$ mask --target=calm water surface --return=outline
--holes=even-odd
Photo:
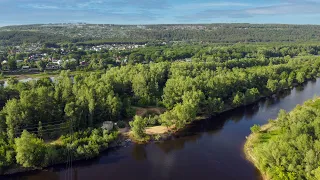
[[[242,149],[246,138],[250,133],[250,127],[256,124],[263,124],[267,123],[268,119],[276,118],[280,108],[289,111],[294,108],[297,104],[301,104],[315,95],[320,93],[320,78],[318,80],[306,83],[303,87],[297,87],[290,91],[283,93],[277,97],[264,99],[253,105],[227,112],[211,119],[196,122],[187,129],[188,134],[187,136],[160,143],[155,143],[144,145],[130,145],[103,153],[99,158],[83,162],[74,163],[72,168],[67,171],[65,165],[51,168],[46,171],[42,171],[17,175],[8,177],[0,177],[0,179],[16,180],[60,180],[67,179],[65,176],[72,173],[73,180],[119,180],[131,179],[148,180],[195,180],[193,179],[210,180],[260,180],[260,175],[253,165],[246,161]]]

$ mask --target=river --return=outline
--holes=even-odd
[[[291,110],[298,104],[302,104],[306,100],[313,98],[315,94],[320,94],[320,79],[308,82],[303,86],[294,88],[275,97],[266,98],[252,105],[227,112],[213,118],[196,122],[191,125],[185,131],[188,135],[179,138],[159,143],[152,143],[145,145],[137,145],[133,144],[106,152],[96,159],[81,162],[73,163],[73,168],[67,171],[65,165],[50,168],[45,171],[40,171],[4,177],[0,177],[0,179],[17,180],[61,180],[66,179],[66,175],[72,176],[74,180],[98,180],[102,179],[117,180],[129,179],[150,180],[177,180],[181,179],[186,180],[195,180],[193,179],[210,180],[257,180],[261,179],[259,173],[255,167],[245,159],[243,151],[243,146],[247,136],[250,134],[250,127],[256,124],[266,124],[269,119],[276,118],[280,109]]]
[[[35,80],[36,81],[40,79],[38,78],[27,78],[23,79],[19,79],[18,81],[20,82],[24,82],[25,84],[25,82],[34,81]],[[8,82],[9,81],[5,80],[3,85],[5,86],[3,87],[7,87],[8,86]],[[55,79],[55,77],[48,77],[52,80],[50,81],[54,81]]]

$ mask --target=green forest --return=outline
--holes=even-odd
[[[196,42],[225,43],[252,42],[302,42],[311,41],[315,42],[320,40],[320,25],[296,25],[274,24],[200,24],[150,25],[139,26],[129,25],[90,24],[40,24],[36,25],[6,26],[0,28],[0,45],[12,46],[13,45],[20,45],[21,43],[52,42],[60,43],[65,42],[83,42],[87,41],[99,43],[104,42],[104,43],[121,42],[127,43],[138,42],[149,42],[162,41],[169,42],[173,41]]]
[[[102,151],[108,148],[112,142],[116,140],[119,134],[117,130],[109,131],[100,128],[103,121],[125,121],[130,124],[132,132],[135,138],[143,140],[147,135],[144,129],[148,126],[160,125],[173,128],[178,131],[193,121],[200,115],[209,115],[213,116],[227,110],[253,103],[262,97],[271,95],[320,76],[320,58],[318,54],[320,46],[307,44],[301,45],[270,45],[262,45],[206,46],[202,47],[189,45],[185,47],[153,47],[127,52],[132,62],[127,65],[100,67],[101,71],[82,73],[72,77],[69,71],[63,71],[53,80],[47,78],[26,82],[21,82],[13,78],[9,79],[6,88],[3,83],[0,87],[0,100],[4,105],[0,113],[0,169],[3,173],[8,169],[16,167],[44,167],[65,161],[70,153],[73,159],[88,159],[98,155]],[[159,107],[167,109],[162,115],[152,115],[148,118],[135,116],[135,107]],[[141,60],[160,59],[148,64],[142,64]],[[191,62],[179,61],[179,58],[193,57]]]
[[[317,97],[317,99],[307,101],[302,105],[298,105],[294,110],[289,113],[283,110],[280,111],[277,120],[270,120],[269,124],[261,128],[258,125],[251,128],[255,137],[252,141],[252,148],[251,153],[255,160],[253,161],[257,167],[271,179],[279,180],[308,179],[313,180],[320,179],[319,155],[320,149],[320,138],[319,134],[320,130],[320,110],[320,101]]]

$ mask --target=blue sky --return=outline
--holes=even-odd
[[[228,1],[210,0],[0,0],[0,26],[18,24],[58,23],[73,23],[78,22],[95,23],[118,24],[161,24],[166,23],[170,24],[175,23],[250,23],[277,23],[300,24],[320,24],[320,0],[232,0]]]

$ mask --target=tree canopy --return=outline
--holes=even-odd
[[[254,133],[257,133],[258,139],[255,140],[253,146],[253,155],[256,160],[255,162],[261,171],[266,174],[272,179],[278,180],[289,179],[319,179],[319,159],[318,155],[320,151],[319,131],[320,119],[320,100],[318,99],[306,101],[304,105],[298,105],[295,109],[288,113],[283,110],[280,111],[277,119],[270,122],[268,130],[260,131],[260,126],[255,126],[251,128]]]
[[[117,133],[96,128],[106,121],[117,121],[125,119],[134,119],[130,124],[135,135],[140,138],[145,136],[145,128],[150,125],[159,124],[179,130],[195,120],[197,116],[203,114],[214,115],[233,108],[250,104],[265,96],[269,96],[282,90],[290,88],[295,85],[320,76],[320,57],[316,56],[320,50],[318,46],[311,45],[271,46],[273,45],[249,46],[238,45],[230,46],[192,46],[175,46],[151,47],[128,52],[140,54],[132,57],[135,62],[86,73],[79,73],[72,77],[68,71],[63,71],[53,80],[47,78],[26,82],[21,82],[13,78],[8,80],[7,87],[0,86],[0,101],[6,103],[0,113],[0,142],[1,146],[0,151],[0,167],[7,167],[13,164],[19,164],[25,167],[45,166],[59,162],[62,162],[71,150],[75,158],[91,158],[108,147],[108,143],[116,139]],[[167,111],[156,117],[134,117],[134,108],[149,106],[164,107]],[[150,63],[141,63],[140,55],[146,60],[151,62],[155,58],[159,60]],[[300,141],[308,140],[309,136],[301,137]],[[191,61],[179,60],[179,58],[191,58]],[[43,143],[57,140],[60,143]],[[26,142],[30,142],[30,146],[27,146]],[[34,150],[35,154],[30,155]],[[299,55],[302,51],[304,55]],[[101,54],[101,59],[105,58]],[[15,148],[18,144],[20,148]],[[310,151],[310,156],[314,155]]]

